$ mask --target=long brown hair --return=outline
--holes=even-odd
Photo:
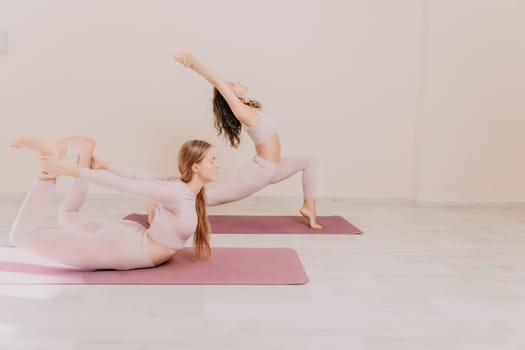
[[[235,116],[227,102],[217,88],[214,88],[213,107],[213,112],[215,116],[214,123],[218,136],[224,133],[224,137],[228,139],[232,147],[237,148],[240,142],[240,136],[242,128],[240,121]],[[262,107],[261,103],[255,100],[248,100],[245,104],[254,108],[261,109]]]
[[[195,254],[200,257],[208,258],[211,254],[211,250],[209,242],[210,229],[206,211],[206,202],[205,189],[204,186],[197,195],[195,204],[198,220],[193,242]],[[191,180],[193,175],[192,168],[193,164],[201,162],[204,158],[207,151],[212,145],[205,141],[199,140],[189,140],[182,145],[178,154],[178,166],[182,181],[187,183]]]

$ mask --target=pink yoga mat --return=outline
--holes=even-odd
[[[295,250],[288,248],[213,248],[211,258],[207,260],[197,259],[193,254],[193,248],[185,248],[177,253],[171,260],[160,266],[152,268],[123,271],[108,270],[90,271],[83,271],[75,270],[39,257],[29,253],[20,248],[0,246],[0,285],[37,284],[129,284],[144,285],[148,284],[159,285],[181,284],[204,285],[277,285],[304,284],[308,282],[308,278]]]
[[[318,216],[318,222],[324,227],[321,229],[313,229],[308,226],[306,220],[300,216],[271,216],[231,215],[208,215],[212,233],[217,234],[319,234],[362,234],[362,231],[340,216]],[[135,221],[148,228],[147,215],[134,213],[127,215],[124,219]]]

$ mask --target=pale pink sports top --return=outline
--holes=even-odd
[[[246,131],[255,144],[256,145],[262,144],[273,136],[277,134],[277,129],[273,120],[266,115],[261,112],[262,111],[256,110],[260,116],[259,122],[255,126],[251,127],[245,127]]]
[[[195,232],[198,220],[195,206],[196,196],[180,178],[161,176],[138,171],[128,168],[108,165],[107,170],[94,170],[82,168],[79,173],[79,178],[83,178],[92,183],[113,189],[119,192],[135,195],[156,201],[157,205],[154,218],[148,231],[152,239],[163,246],[173,249],[180,249],[184,247],[185,243]]]

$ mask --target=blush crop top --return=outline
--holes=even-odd
[[[260,117],[259,121],[256,126],[249,127],[245,127],[246,131],[255,144],[256,145],[262,144],[273,136],[277,134],[277,129],[274,121],[265,114],[259,111],[257,111]]]
[[[107,187],[119,192],[138,196],[156,201],[155,216],[148,231],[152,239],[163,246],[173,249],[182,249],[187,241],[195,232],[198,220],[195,206],[196,196],[186,184],[177,177],[166,177],[138,171],[128,168],[108,165],[106,170],[94,170],[82,168],[79,173],[79,178],[85,179],[91,183]]]

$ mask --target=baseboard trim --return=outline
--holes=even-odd
[[[458,201],[419,201],[407,198],[349,197],[336,197],[322,196],[318,198],[318,204],[323,205],[324,203],[335,204],[339,203],[344,205],[359,204],[382,205],[401,205],[421,207],[437,207],[480,208],[518,208],[525,207],[525,201],[521,202],[496,202],[466,201],[462,202]],[[261,195],[253,195],[238,202],[247,203],[270,203],[274,202],[289,203],[302,203],[302,198],[298,196],[283,196]],[[121,194],[109,193],[89,193],[89,200],[123,200],[141,203],[146,200]],[[22,201],[24,197],[25,193],[17,192],[0,192],[0,201]],[[63,193],[57,192],[54,196],[54,200],[59,200],[63,197]]]

